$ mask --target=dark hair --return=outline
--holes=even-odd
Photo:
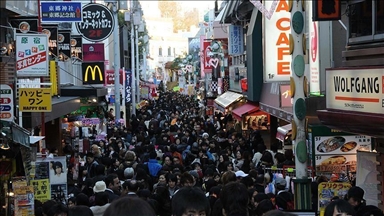
[[[58,174],[56,172],[56,167],[60,167],[61,169],[61,173],[64,173],[63,166],[61,162],[59,161],[57,161],[53,163],[53,166],[54,174]]]
[[[122,187],[128,189],[129,192],[137,192],[139,189],[139,182],[138,182],[135,180],[128,180],[124,182],[122,186],[124,186]]]
[[[70,207],[68,211],[68,216],[79,216],[77,215],[86,216],[94,216],[94,215],[92,211],[89,207],[85,206],[73,206],[75,207]]]
[[[191,183],[195,182],[194,181],[194,178],[190,173],[186,172],[182,174],[180,178],[180,184],[183,185],[188,182]]]
[[[104,180],[107,188],[108,188],[110,184],[114,184],[114,179],[118,178],[117,174],[113,173],[112,173],[108,175],[107,175],[105,179]]]
[[[89,208],[90,204],[89,199],[87,195],[83,193],[79,193],[76,197],[76,204],[77,206],[81,205],[88,206]]]
[[[152,216],[156,216],[156,215],[153,208],[151,207],[149,203],[140,198],[128,196],[127,196],[114,200],[104,213],[104,215],[123,216],[139,215]]]
[[[172,181],[173,182],[177,182],[177,175],[170,173],[166,176],[167,182]]]
[[[223,184],[224,185],[225,185],[231,182],[235,182],[237,179],[235,173],[231,171],[226,171],[221,177],[221,181]]]
[[[181,189],[173,196],[172,201],[172,214],[175,216],[180,216],[184,214],[187,210],[205,211],[206,215],[210,215],[210,205],[209,201],[202,190],[198,188],[194,187],[185,187]]]
[[[362,207],[358,210],[356,215],[361,216],[382,216],[384,215],[382,211],[382,210],[375,206],[371,205],[367,205],[367,206]]]
[[[66,205],[59,203],[54,205],[49,209],[49,210],[47,214],[47,216],[54,216],[61,213],[68,213],[68,207]]]
[[[332,216],[335,208],[339,211],[337,212],[346,213],[347,215],[356,216],[356,214],[354,210],[352,205],[348,203],[348,201],[342,199],[338,199],[338,200],[333,201],[326,206],[324,216]]]
[[[291,149],[286,149],[284,153],[285,159],[288,160],[292,160],[294,158],[293,154],[293,150]]]
[[[224,186],[221,192],[220,197],[222,203],[225,211],[227,215],[242,215],[247,213],[248,211],[247,207],[249,199],[248,195],[248,191],[244,184],[236,182],[230,182]]]
[[[102,206],[108,203],[109,203],[109,195],[105,192],[99,192],[101,193],[96,193],[95,196],[95,205],[100,206]]]
[[[275,154],[275,159],[276,159],[278,164],[280,164],[284,162],[286,158],[285,157],[283,153],[278,152],[278,153]]]
[[[278,210],[270,210],[272,211],[268,211],[265,215],[266,216],[294,216],[296,215],[286,212],[285,212]]]
[[[271,200],[267,199],[269,200],[264,200],[259,203],[256,209],[257,215],[262,215],[267,212],[273,210],[277,208],[273,205],[273,204]]]
[[[43,212],[46,216],[47,215],[49,210],[50,210],[50,208],[56,204],[57,204],[57,202],[53,200],[47,200],[47,201],[43,203],[42,208],[43,206]]]

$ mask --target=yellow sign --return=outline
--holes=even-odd
[[[43,179],[39,180],[31,180],[30,183],[32,187],[33,185],[34,190],[34,194],[35,198],[43,203],[46,201],[51,199],[51,193],[50,188],[49,179]]]
[[[351,184],[347,183],[339,182],[324,182],[319,184],[318,189],[318,202],[320,214],[320,216],[324,216],[324,212],[326,207],[331,201],[333,197],[337,196],[341,199],[343,199],[346,194],[351,187]]]
[[[52,108],[52,104],[51,89],[49,88],[20,88],[19,91],[19,110],[25,112],[51,112]]]
[[[55,60],[51,60],[49,64],[50,76],[50,82],[52,83],[51,88],[51,92],[52,96],[54,96],[58,95],[58,88],[57,75],[56,66],[56,62]]]
[[[89,78],[88,73],[90,72],[92,77],[92,81],[96,81],[96,72],[98,72],[99,76],[99,81],[103,81],[103,76],[101,68],[97,65],[94,65],[93,67],[89,65],[89,67],[88,65],[85,71],[84,82],[88,82],[88,76]]]

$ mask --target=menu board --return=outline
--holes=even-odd
[[[343,199],[346,194],[351,187],[351,184],[347,183],[335,182],[323,182],[318,185],[318,203],[319,207],[320,215],[323,215],[326,207],[331,201],[333,197],[337,196],[341,199]]]
[[[357,150],[364,151],[370,151],[371,145],[371,137],[362,135],[357,135],[355,136],[315,136],[314,139],[315,147],[314,151],[315,155],[339,155],[352,154],[356,154]]]
[[[31,186],[22,186],[18,187],[14,188],[15,199],[14,197],[15,211],[15,215],[30,216],[34,216],[34,196],[33,187]]]
[[[320,155],[322,156],[317,155],[316,157],[315,155],[316,167],[316,172],[322,172],[339,173],[348,171],[351,172],[356,172],[356,163],[357,165],[356,155]]]

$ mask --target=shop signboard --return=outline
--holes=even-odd
[[[129,71],[125,71],[125,103],[131,103],[132,99],[131,93],[132,95],[131,89],[132,91],[131,86],[132,78],[131,74],[131,70],[127,70]]]
[[[311,19],[308,19],[309,35],[309,59],[310,81],[310,90],[311,94],[319,95],[320,93],[320,63],[319,58],[320,60],[319,51],[320,50],[319,43],[320,40],[319,35],[319,22],[315,21],[312,21],[312,11],[311,9],[307,7],[310,10],[307,10],[309,14],[308,17]],[[308,6],[310,7],[313,5],[309,3]]]
[[[228,38],[228,55],[242,55],[244,52],[244,39],[243,26],[239,25],[229,25],[228,28],[228,33],[229,31]]]
[[[83,6],[83,16],[81,21],[76,23],[76,27],[79,33],[87,40],[93,42],[99,42],[104,40],[108,38],[112,33],[114,29],[115,25],[115,21],[111,11],[109,8],[102,4],[95,3],[91,3]]]
[[[264,30],[265,34],[264,39],[264,55],[267,57],[264,60],[265,67],[264,72],[264,82],[268,82],[289,81],[291,70],[291,63],[290,44],[289,36],[291,31],[290,22],[291,14],[289,8],[288,1],[284,0],[279,0],[275,11],[272,16],[268,19],[264,19]],[[265,8],[271,8],[275,1],[263,1]]]
[[[83,126],[89,126],[93,125],[100,124],[100,119],[98,118],[83,118],[81,121]]]
[[[356,172],[356,168],[357,160],[356,154],[352,154],[348,155],[315,155],[316,171],[318,173],[323,173],[329,177],[332,173],[339,174],[351,172]]]
[[[345,69],[330,69],[326,70],[326,79],[327,83],[326,92],[326,103],[327,109],[332,109],[350,111],[380,114],[384,114],[384,67],[379,68],[367,68]]]
[[[319,184],[318,189],[318,203],[319,207],[320,215],[324,215],[324,213],[326,206],[330,203],[332,198],[336,196],[340,197],[341,200],[346,194],[347,194],[349,189],[352,187],[351,184],[347,183],[337,182],[324,182]]]
[[[92,44],[83,44],[83,62],[103,62],[105,61],[104,44],[102,43],[94,43]]]
[[[104,84],[104,62],[83,62],[82,65],[83,80],[83,84]]]
[[[19,110],[23,112],[51,112],[52,108],[52,104],[51,89],[49,88],[20,88],[19,91]]]
[[[105,85],[114,85],[115,83],[115,71],[113,70],[106,70],[105,73]],[[119,71],[120,77],[119,75],[120,81],[120,85],[123,85],[124,76],[124,72],[121,68]]]
[[[41,22],[81,22],[82,20],[82,7],[81,2],[64,1],[62,2],[53,1],[49,2],[43,1],[39,4],[41,4]]]
[[[31,186],[22,186],[20,187],[14,187],[13,191],[14,193],[14,215],[34,215],[34,196],[33,187]]]
[[[9,85],[1,84],[0,87],[0,120],[9,121],[13,121],[14,119],[14,103],[13,90]]]
[[[49,54],[48,39],[48,35],[44,34],[16,34],[16,64],[17,76],[49,76],[48,69],[48,58]]]
[[[57,57],[59,53],[58,50],[58,26],[56,25],[42,25],[42,31],[43,33],[48,35],[48,39],[49,41],[48,45],[49,49],[49,53],[51,56],[51,53],[53,57]]]
[[[315,148],[314,151],[315,155],[333,155],[356,154],[358,150],[363,151],[370,151],[371,147],[371,137],[363,135],[356,135],[352,136],[315,136],[314,139]]]
[[[36,33],[38,30],[38,17],[33,17],[28,16],[24,17],[21,17],[9,18],[10,24],[16,31],[16,33],[23,33],[21,34],[31,33],[29,34]],[[18,1],[21,2],[23,1]]]

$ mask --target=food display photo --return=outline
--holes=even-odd
[[[315,151],[315,155],[335,155],[342,154],[340,155],[351,154],[356,154],[357,150],[364,151],[369,151],[371,144],[371,137],[367,136],[322,136],[320,137],[315,137],[315,146],[314,144]]]

